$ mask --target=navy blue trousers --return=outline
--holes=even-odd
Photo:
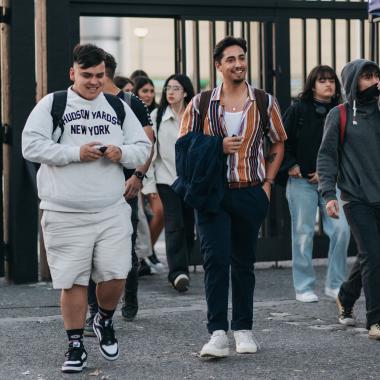
[[[265,217],[269,203],[267,196],[261,186],[236,189],[225,188],[224,197],[217,212],[211,213],[200,211],[195,212],[204,264],[205,275],[204,279],[207,307],[208,330],[211,334],[215,330],[228,330],[228,299],[230,272],[231,270],[232,302],[232,313],[231,330],[252,330],[253,306],[253,296],[255,284],[254,268],[256,244],[260,227]]]

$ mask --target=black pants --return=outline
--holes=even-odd
[[[131,220],[133,228],[132,239],[132,266],[128,274],[126,283],[125,288],[125,292],[124,297],[126,297],[128,293],[133,294],[137,294],[138,284],[138,272],[139,262],[135,250],[135,245],[137,233],[138,217],[138,198],[134,197],[127,201],[131,208]],[[91,313],[97,311],[96,285],[92,279],[90,279],[88,290],[88,303],[91,307]]]
[[[160,197],[162,201],[164,212],[165,235],[166,251],[167,259],[169,270],[168,279],[172,284],[176,277],[181,274],[189,274],[188,268],[189,262],[189,257],[194,244],[194,211],[186,206],[180,196],[172,190],[170,186],[162,184],[158,184],[157,186]]]
[[[380,209],[361,202],[350,202],[344,206],[345,214],[358,248],[358,256],[349,276],[348,280],[343,283],[340,289],[339,298],[343,305],[351,308],[360,295],[363,286],[366,301],[367,319],[367,328],[376,323],[380,322]]]
[[[254,267],[257,239],[260,227],[265,217],[269,203],[267,196],[262,188],[259,186],[240,189],[226,189],[223,200],[217,213],[196,212],[196,218],[204,264],[205,275],[204,280],[207,305],[208,330],[211,334],[215,330],[228,330],[228,318],[227,320],[229,281],[231,268],[232,302],[232,313],[231,330],[248,330],[252,329],[253,307],[253,297],[255,282]]]

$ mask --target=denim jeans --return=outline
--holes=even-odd
[[[316,214],[318,206],[321,212],[323,229],[330,240],[328,256],[328,265],[325,286],[332,289],[338,289],[346,278],[347,266],[347,253],[350,237],[350,230],[347,221],[343,212],[341,201],[339,201],[340,209],[339,219],[334,219],[328,216],[325,206],[325,202],[318,190],[318,185],[309,183],[307,179],[290,177],[287,184],[286,191],[286,195],[290,209],[291,221],[292,254],[293,266],[293,281],[296,294],[301,294],[310,291],[314,291],[315,283],[315,275],[312,263],[313,240],[315,231]],[[340,194],[338,189],[338,199]]]

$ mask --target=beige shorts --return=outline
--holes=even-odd
[[[131,240],[132,230],[130,205],[125,203],[97,213],[75,213],[44,210],[41,222],[48,262],[52,278],[54,288],[61,289],[70,289],[74,284],[88,286],[90,275],[96,283],[116,279],[125,279],[131,267]]]

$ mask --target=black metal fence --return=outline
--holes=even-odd
[[[68,87],[68,69],[71,64],[71,55],[74,45],[80,41],[79,20],[81,16],[143,17],[172,18],[174,23],[175,43],[175,71],[187,72],[187,63],[190,58],[186,45],[191,38],[192,53],[191,58],[194,69],[192,74],[197,89],[201,87],[200,66],[208,62],[208,86],[214,86],[218,79],[210,56],[211,48],[219,38],[220,25],[223,34],[239,35],[247,39],[250,49],[248,78],[257,85],[276,95],[283,109],[288,108],[292,97],[302,85],[308,70],[317,63],[324,62],[339,70],[343,63],[353,58],[373,56],[379,60],[379,29],[375,24],[373,35],[367,20],[367,5],[361,1],[247,0],[211,0],[47,0],[47,54],[48,92]],[[27,176],[20,149],[22,128],[35,100],[34,84],[34,0],[11,0],[12,13],[12,111],[14,116],[11,176],[11,209],[9,222],[11,229],[8,260],[12,268],[11,276],[16,283],[34,281],[37,277],[37,202]],[[289,223],[282,188],[275,191],[270,212],[263,235],[259,242],[259,260],[280,260],[290,257]],[[200,23],[208,23],[207,39],[210,49],[207,57],[202,57],[199,50],[200,40],[205,38],[200,33]],[[316,247],[326,245],[326,238],[316,235]],[[186,35],[187,25],[191,25],[191,35]]]

